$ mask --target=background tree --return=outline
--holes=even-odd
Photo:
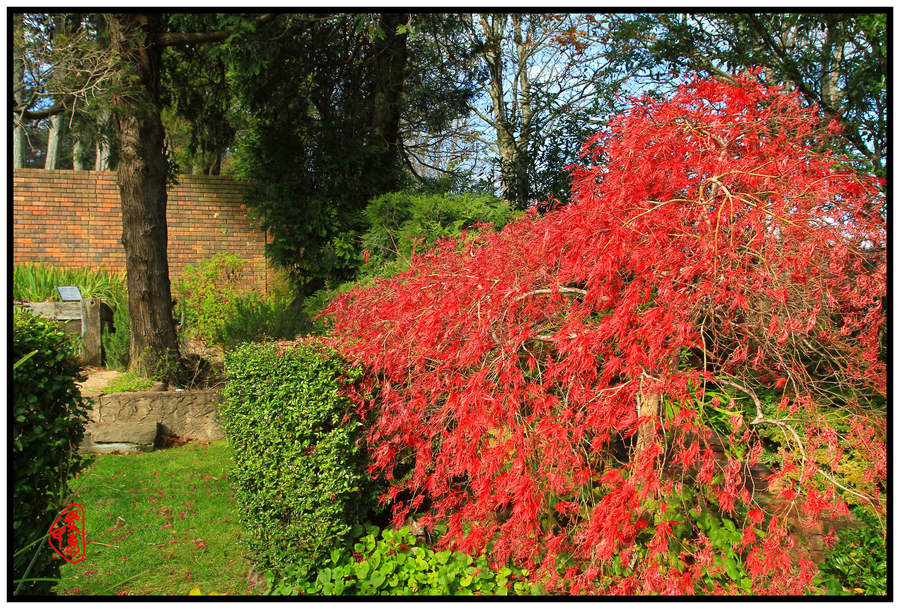
[[[727,80],[734,73],[758,67],[764,68],[756,76],[768,85],[782,84],[801,93],[806,103],[816,105],[827,119],[837,119],[844,129],[837,138],[837,145],[859,161],[866,170],[884,176],[887,150],[887,13],[874,11],[863,13],[739,13],[648,14],[620,18],[614,30],[616,42],[628,45],[616,52],[623,68],[635,70],[656,86],[662,86],[683,72],[692,71]]]
[[[498,163],[502,196],[517,208],[524,209],[537,199],[544,200],[547,194],[546,189],[554,180],[538,162],[557,160],[562,149],[566,148],[567,165],[577,158],[578,146],[561,135],[561,123],[575,116],[584,119],[590,114],[610,115],[618,106],[617,94],[629,75],[619,71],[603,43],[609,16],[566,14],[515,14],[472,14],[466,21],[471,44],[478,52],[485,69],[478,81],[482,95],[469,106],[477,121],[469,123],[466,136],[486,146]],[[565,172],[558,165],[556,171]]]
[[[168,46],[222,42],[233,33],[229,30],[188,33],[168,30],[167,16],[159,13],[130,13],[97,15],[96,20],[106,26],[84,31],[65,44],[43,45],[48,29],[40,24],[40,18],[26,14],[23,23],[36,25],[24,28],[21,56],[25,59],[25,84],[20,103],[12,108],[15,120],[35,120],[57,115],[102,89],[107,93],[103,103],[110,110],[118,147],[117,177],[122,208],[123,227],[122,240],[125,249],[131,326],[131,365],[150,374],[176,380],[181,364],[173,316],[167,257],[166,186],[169,169],[164,146],[164,130],[160,119],[161,101],[160,77],[162,50]],[[273,15],[260,15],[248,21],[259,23],[272,19]],[[59,101],[47,108],[44,100],[48,97]]]
[[[167,133],[169,150],[174,155],[180,172],[219,175],[222,171],[226,154],[234,142],[237,131],[244,126],[245,117],[237,111],[235,97],[227,78],[226,44],[210,45],[186,45],[170,47],[163,56],[163,87],[165,99],[163,118]],[[170,17],[171,27],[186,31],[216,30],[226,28],[240,29],[245,22],[240,15],[186,14],[175,14]]]
[[[268,249],[270,257],[290,271],[304,297],[332,282],[336,284],[352,278],[360,263],[358,246],[352,239],[362,226],[362,209],[375,195],[398,190],[411,178],[404,168],[411,164],[404,134],[428,129],[433,132],[464,110],[466,91],[433,81],[427,54],[418,52],[430,33],[440,31],[440,24],[425,23],[410,42],[410,15],[384,14],[294,15],[286,18],[282,29],[269,28],[268,35],[280,43],[234,41],[230,71],[249,124],[237,147],[238,174],[256,184],[250,202],[273,239]]]

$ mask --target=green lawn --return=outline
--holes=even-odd
[[[82,473],[73,485],[75,500],[84,507],[87,542],[85,559],[74,565],[66,563],[62,568],[62,580],[56,591],[62,595],[186,595],[196,588],[206,594],[261,594],[266,586],[251,577],[251,568],[243,553],[239,520],[233,501],[228,472],[231,461],[227,441],[209,444],[198,443],[137,455],[98,455],[94,464]]]

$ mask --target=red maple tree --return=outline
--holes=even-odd
[[[845,161],[822,146],[836,126],[824,124],[798,97],[743,75],[734,84],[696,79],[681,86],[669,100],[645,98],[584,145],[585,166],[573,169],[573,203],[541,216],[533,213],[499,232],[475,231],[416,257],[407,273],[343,295],[325,313],[334,319],[334,340],[351,359],[364,365],[378,397],[358,404],[372,420],[368,435],[372,472],[391,481],[383,501],[391,501],[398,524],[415,512],[426,528],[442,531],[441,545],[525,566],[550,589],[574,593],[671,594],[747,592],[793,594],[808,591],[817,570],[788,533],[789,518],[812,522],[847,513],[847,500],[881,509],[886,480],[884,351],[886,276],[885,201],[875,178],[854,174]],[[713,532],[728,520],[740,541],[723,543]],[[864,471],[849,474],[840,467],[847,455],[864,464]],[[763,471],[769,488],[754,488],[753,472]]]

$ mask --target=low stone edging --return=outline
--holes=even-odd
[[[90,420],[95,423],[105,424],[118,423],[158,423],[160,434],[204,441],[220,440],[226,438],[219,423],[219,405],[224,399],[219,391],[144,391],[103,394],[89,399],[93,402]]]

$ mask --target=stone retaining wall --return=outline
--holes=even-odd
[[[148,391],[105,394],[92,398],[93,404],[91,420],[96,423],[158,423],[162,434],[205,441],[219,440],[226,438],[220,427],[218,408],[223,399],[218,391]]]

